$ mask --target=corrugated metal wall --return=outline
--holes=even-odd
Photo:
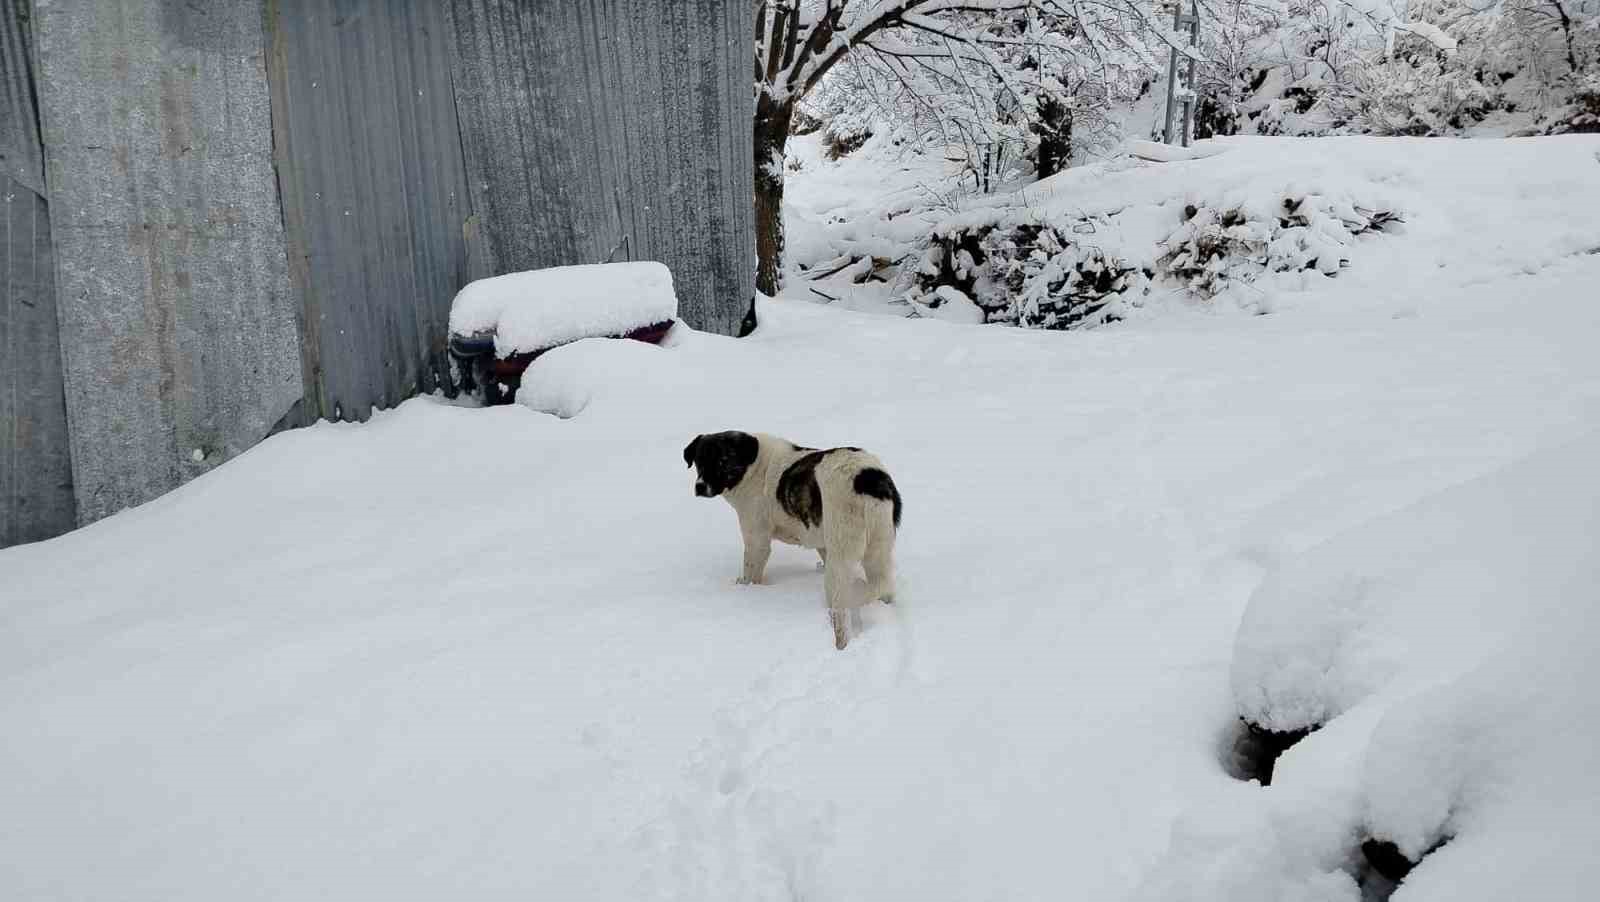
[[[0,545],[53,532],[73,515],[83,523],[155,497],[244,450],[275,429],[324,417],[354,418],[440,384],[449,299],[470,278],[555,264],[655,258],[672,268],[685,318],[699,328],[734,334],[753,294],[749,55],[753,8],[746,0],[84,0],[39,3],[31,27],[41,131],[35,132],[24,47],[29,0],[0,0],[0,118],[6,198],[1,250],[7,296],[0,328],[4,480],[0,478]]]
[[[748,68],[755,5],[744,0],[453,0],[456,90],[473,201],[497,271],[624,259],[659,259],[672,269],[684,318],[698,328],[733,335],[753,296],[752,141],[753,98]]]
[[[30,0],[0,0],[0,547],[48,538],[75,526],[66,407],[63,392],[48,204],[45,195],[43,161],[30,60]]]
[[[259,441],[303,394],[296,301],[290,288],[272,160],[261,7],[253,2],[186,3],[145,0],[78,0],[37,5],[34,31],[58,285],[57,293],[79,520],[86,522],[155,497]]]
[[[305,370],[308,396],[300,421],[322,418],[366,419],[374,405],[383,407],[449,382],[445,344],[450,300],[472,275],[487,275],[487,261],[479,254],[476,273],[469,273],[470,204],[451,89],[449,10],[437,2],[384,0],[268,0],[269,78],[272,88],[275,149],[293,282],[303,304]]]

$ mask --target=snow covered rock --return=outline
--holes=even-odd
[[[678,311],[671,273],[662,263],[647,261],[554,267],[514,273],[474,281],[460,290],[453,301],[450,322],[451,335],[468,336],[493,333],[496,357],[544,349],[582,338],[611,336],[674,319]]]
[[[919,300],[911,301],[913,308],[922,316],[963,324],[983,324],[986,320],[986,313],[972,299],[959,289],[949,285],[943,285],[937,287],[932,293]]]

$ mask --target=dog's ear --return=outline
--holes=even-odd
[[[729,434],[733,441],[736,464],[742,469],[746,468],[755,462],[759,455],[760,445],[756,436],[743,432],[733,432]]]
[[[683,449],[683,457],[687,467],[692,468],[694,464],[696,452],[701,439],[704,436],[698,435]]]

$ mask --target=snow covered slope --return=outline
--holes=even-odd
[[[1299,154],[1306,172],[1337,173],[1341,162],[1405,200],[1408,231],[1364,239],[1343,276],[1309,282],[1267,316],[1222,315],[1187,304],[1093,332],[1057,333],[858,315],[784,299],[763,304],[758,334],[738,341],[677,329],[664,347],[585,341],[543,355],[527,374],[522,406],[476,410],[419,398],[361,425],[324,424],[279,435],[173,494],[51,542],[0,551],[0,899],[30,900],[477,899],[889,900],[964,899],[1357,899],[1350,856],[1363,828],[1418,846],[1443,828],[1457,837],[1413,871],[1395,901],[1501,899],[1509,882],[1542,899],[1588,899],[1589,866],[1573,849],[1600,830],[1592,782],[1499,766],[1514,728],[1493,717],[1510,677],[1546,697],[1525,723],[1560,740],[1535,762],[1557,774],[1597,749],[1595,719],[1559,715],[1594,669],[1577,654],[1525,659],[1487,640],[1419,693],[1338,694],[1341,715],[1287,754],[1272,788],[1231,780],[1218,764],[1236,719],[1235,637],[1253,593],[1334,545],[1357,573],[1397,572],[1355,538],[1420,510],[1493,538],[1472,485],[1531,499],[1517,472],[1584,479],[1575,451],[1600,440],[1600,253],[1600,138],[1512,142],[1273,142],[1117,176],[1221,182],[1269,194]],[[772,431],[813,445],[858,444],[883,457],[906,499],[898,605],[864,609],[864,630],[842,654],[833,650],[813,555],[778,547],[766,587],[738,587],[739,533],[727,505],[695,498],[679,452],[693,434],[725,427]],[[1423,785],[1405,762],[1440,729],[1462,737],[1441,782]],[[1572,626],[1596,590],[1580,582],[1556,604]],[[1482,554],[1473,563],[1503,586],[1521,565]],[[1282,159],[1253,186],[1242,153]],[[1528,599],[1485,594],[1470,609],[1515,610]],[[1545,823],[1534,801],[1573,790]],[[1544,523],[1536,505],[1502,526]]]

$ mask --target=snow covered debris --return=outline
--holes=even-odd
[[[1232,667],[1233,692],[1242,718],[1277,732],[1322,727],[1288,751],[1267,798],[1252,799],[1259,820],[1223,841],[1227,893],[1190,899],[1277,898],[1285,882],[1308,888],[1336,869],[1367,885],[1378,879],[1356,847],[1388,843],[1414,869],[1404,877],[1408,899],[1494,900],[1537,885],[1545,898],[1584,899],[1600,876],[1591,845],[1600,828],[1600,777],[1591,764],[1600,747],[1599,645],[1600,483],[1593,478],[1600,433],[1592,432],[1368,522],[1279,565],[1255,593],[1239,627]],[[1190,859],[1189,840],[1174,835],[1174,850],[1152,889],[1182,884],[1203,871],[1214,880],[1216,860]],[[1301,848],[1295,860],[1279,861],[1249,851],[1275,846]],[[1360,899],[1355,882],[1346,881],[1334,898]]]
[[[1095,216],[1134,203],[1095,239],[1107,251],[1170,234],[1193,190],[1272,199],[1381,188],[1407,212],[1404,231],[1358,238],[1342,275],[1270,274],[1254,284],[1277,295],[1272,316],[1216,315],[1216,306],[1160,298],[1108,329],[1059,333],[865,315],[789,298],[759,301],[757,332],[738,341],[675,327],[663,345],[577,340],[532,362],[515,405],[473,409],[417,398],[368,421],[285,431],[165,497],[52,541],[0,551],[0,888],[1,900],[562,899],[768,902],[1081,897],[1109,902],[1353,902],[1377,887],[1358,849],[1369,838],[1421,858],[1394,902],[1589,901],[1594,885],[1595,781],[1594,562],[1577,554],[1593,538],[1599,361],[1600,136],[1508,141],[1249,141],[1209,160],[1109,169],[1040,186],[1038,203]],[[768,431],[814,446],[859,445],[883,457],[905,498],[896,605],[863,608],[864,628],[845,652],[834,652],[814,553],[776,547],[765,587],[738,587],[739,529],[727,505],[695,498],[680,452],[693,434],[732,428]],[[1282,756],[1271,787],[1230,779],[1218,763],[1243,702],[1268,718],[1325,724]]]
[[[450,322],[451,334],[464,335],[494,332],[497,357],[543,349],[581,338],[611,336],[676,318],[677,302],[669,269],[659,262],[640,261],[555,267],[507,274],[475,281],[462,288],[453,301]]]

